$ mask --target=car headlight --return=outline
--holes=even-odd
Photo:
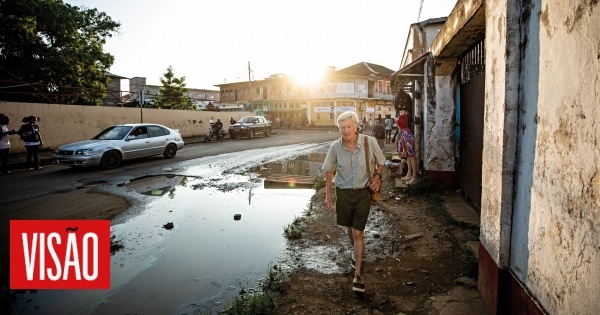
[[[77,155],[88,155],[93,153],[95,151],[92,149],[84,149],[80,150],[76,150],[74,154]]]

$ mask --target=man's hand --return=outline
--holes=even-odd
[[[375,191],[377,191],[380,187],[380,182],[378,179],[380,178],[376,175],[372,177],[369,180],[368,187],[369,185],[370,190]]]
[[[333,212],[335,209],[333,201],[330,195],[331,194],[326,194],[326,205],[328,209],[328,210]]]

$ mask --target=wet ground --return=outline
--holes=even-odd
[[[269,266],[283,258],[286,245],[283,229],[307,210],[314,190],[308,187],[304,188],[294,184],[265,188],[265,178],[274,174],[288,174],[308,176],[320,176],[320,167],[324,153],[323,145],[308,144],[247,151],[241,159],[239,154],[227,154],[185,162],[176,169],[164,168],[160,174],[139,178],[116,185],[110,185],[99,182],[94,184],[110,193],[132,195],[138,200],[128,211],[112,220],[111,290],[105,291],[44,291],[30,292],[20,295],[14,307],[14,314],[64,314],[73,313],[114,314],[118,313],[189,314],[222,309],[230,297],[238,295],[241,290],[257,286],[256,282],[264,276]],[[315,257],[315,264],[321,264]]]
[[[59,198],[74,208],[83,208],[80,198],[89,198],[85,219],[112,217],[113,238],[113,286],[111,291],[89,291],[85,297],[73,295],[67,291],[28,293],[27,297],[19,294],[17,313],[48,314],[66,314],[69,306],[78,303],[82,306],[74,313],[119,314],[151,313],[156,314],[214,314],[223,307],[227,297],[237,295],[240,290],[254,286],[259,278],[264,276],[269,265],[277,260],[278,267],[294,269],[288,290],[278,300],[275,314],[420,314],[435,315],[484,314],[475,279],[470,279],[462,269],[465,242],[478,239],[477,230],[450,225],[429,209],[427,200],[421,196],[410,196],[393,187],[388,171],[384,169],[384,196],[380,204],[373,204],[365,235],[365,262],[363,271],[367,293],[358,296],[350,290],[353,271],[350,265],[350,247],[343,231],[335,222],[335,215],[325,209],[323,189],[305,196],[290,188],[299,185],[282,185],[288,189],[266,190],[264,180],[271,175],[288,172],[307,177],[320,167],[327,145],[303,144],[233,153],[176,163],[173,167],[148,170],[143,177],[127,180],[125,176],[88,178],[72,185],[81,187]],[[284,226],[293,220],[301,222],[303,229],[301,238],[286,242],[281,234]],[[256,229],[244,226],[253,221],[255,215],[267,231],[248,246],[244,239],[253,237]],[[280,210],[262,213],[257,209],[260,201],[269,204],[272,194],[278,194],[282,193],[273,209]],[[50,209],[38,209],[23,207],[22,212],[37,211],[37,217],[55,216]],[[107,206],[114,203],[114,210],[129,208],[114,218]],[[132,203],[130,207],[115,204],[121,197],[127,197]],[[61,217],[70,219],[72,214],[66,208],[61,210]],[[240,232],[245,238],[229,237],[231,230]],[[219,197],[219,204],[211,204],[206,200]],[[275,222],[284,222],[269,227],[271,216]],[[215,272],[208,275],[204,268],[214,268]],[[256,242],[261,242],[268,245],[257,249]],[[282,219],[276,216],[296,212]],[[204,246],[214,252],[207,257],[209,251],[203,251]]]

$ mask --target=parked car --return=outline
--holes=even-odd
[[[112,169],[118,167],[123,160],[161,154],[168,159],[175,157],[177,150],[183,149],[184,143],[178,130],[155,124],[123,124],[109,127],[90,140],[76,142],[58,147],[55,151],[54,157],[58,164],[74,167],[78,167],[99,165],[104,169]]]
[[[264,134],[265,137],[270,137],[272,130],[272,125],[265,117],[261,116],[246,116],[239,119],[237,123],[229,126],[228,131],[231,139],[235,139],[241,137],[254,138],[256,134]]]

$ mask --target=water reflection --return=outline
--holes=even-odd
[[[297,158],[292,160],[268,163],[255,168],[253,171],[257,172],[260,176],[265,178],[264,185],[265,188],[313,188],[316,178],[323,177],[323,173],[321,169],[326,153],[317,151]]]
[[[269,264],[276,261],[285,247],[285,241],[282,235],[284,226],[300,215],[307,206],[314,191],[309,189],[284,190],[263,188],[263,179],[255,175],[219,175],[219,180],[177,176],[150,177],[134,181],[125,186],[140,193],[156,197],[141,214],[125,222],[111,227],[111,233],[118,242],[118,246],[111,257],[111,289],[107,291],[97,290],[81,291],[69,290],[43,291],[25,293],[17,302],[14,314],[144,314],[176,314],[200,312],[206,308],[216,311],[223,308],[227,299],[236,295],[244,287],[254,286],[256,281],[263,277]],[[175,228],[166,230],[163,226],[171,222]],[[238,213],[244,220],[231,220]]]
[[[175,187],[180,185],[185,187],[187,183],[187,178],[183,176],[170,175],[168,176],[149,176],[136,179],[121,186],[124,186],[137,192],[141,194],[155,196],[160,196],[164,195],[168,192],[170,193],[170,197],[173,198],[174,197]]]

